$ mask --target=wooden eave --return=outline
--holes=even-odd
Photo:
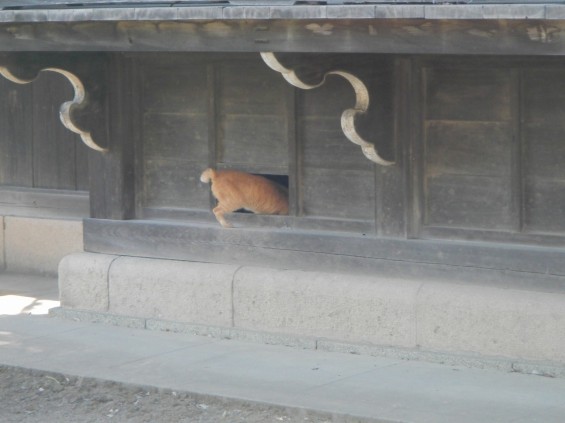
[[[565,4],[499,4],[437,5],[417,3],[411,4],[266,6],[240,6],[224,5],[189,7],[106,7],[65,9],[0,10],[0,52],[31,51],[106,51],[139,52],[162,51],[253,52],[341,52],[415,54],[559,55],[565,54]]]

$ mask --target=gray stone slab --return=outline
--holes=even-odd
[[[426,5],[424,7],[425,19],[482,19],[483,17],[482,5]]]
[[[514,5],[510,8],[509,5],[482,5],[483,13],[483,18],[488,19],[544,19],[546,15],[545,5]]]
[[[61,305],[67,308],[82,309],[92,311],[108,311],[110,298],[109,295],[109,273],[110,267],[118,257],[110,255],[85,253],[78,253],[69,255],[63,258],[59,266],[59,286]]]
[[[93,9],[87,9],[85,10],[47,10],[47,21],[52,22],[63,22],[76,21],[78,22],[83,21],[89,21],[93,20]]]
[[[173,20],[177,20],[177,8],[163,7],[157,7],[155,8],[135,8],[135,20],[144,21],[150,21]]]
[[[222,19],[223,15],[223,10],[219,7],[177,7],[177,19],[198,20],[209,20]]]
[[[108,326],[66,322],[51,318],[35,319],[20,315],[17,319],[0,319],[0,364],[25,367],[86,377],[93,377],[126,383],[191,392],[219,397],[228,397],[327,412],[340,416],[345,415],[388,421],[422,423],[468,423],[472,422],[517,423],[543,422],[548,423],[562,423],[565,412],[565,379],[551,378],[418,362],[245,343],[231,340],[218,340],[184,334],[127,329]],[[39,334],[41,330],[50,336],[22,337],[23,332]]]
[[[25,217],[8,216],[4,217],[5,259],[7,270],[14,272],[56,275],[59,263],[62,258],[69,254],[83,250],[83,242],[82,221],[77,219],[48,219]]]
[[[152,318],[201,324],[228,326],[232,325],[232,279],[239,266],[229,265],[124,257],[120,257],[112,266],[109,276],[109,309],[111,313],[137,317]]]
[[[326,6],[302,6],[298,7],[290,6],[274,6],[270,8],[270,19],[323,19],[327,17],[326,10]]]
[[[545,6],[546,12],[546,19],[552,20],[550,19],[560,20],[565,19],[565,5],[559,4],[548,4]]]
[[[239,7],[227,7],[223,8],[223,19],[270,19],[270,6],[257,6],[255,7],[241,6]]]
[[[425,14],[423,5],[375,5],[375,17],[381,19],[403,19],[424,18]]]
[[[345,5],[343,6],[328,6],[326,10],[326,14],[328,19],[369,19],[375,18],[375,5]]]
[[[415,320],[415,300],[421,283],[417,281],[405,281],[364,276],[245,267],[238,271],[234,278],[234,327],[242,329],[315,337],[325,337],[342,341],[363,342],[410,347],[416,347]]]
[[[95,20],[105,21],[134,20],[136,15],[136,9],[132,8],[98,8],[96,9],[92,9],[92,19]]]
[[[2,273],[0,276],[0,295],[8,295],[8,294],[34,297],[40,299],[55,300],[59,300],[58,281],[56,277],[43,277],[38,275],[34,275],[13,273]]]
[[[557,293],[526,292],[509,289],[504,290],[495,288],[466,286],[443,283],[426,283],[418,294],[417,306],[418,344],[424,349],[449,352],[457,351],[462,352],[478,353],[488,356],[498,356],[529,360],[544,360],[565,363],[565,295]]]

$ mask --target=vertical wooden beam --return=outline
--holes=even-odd
[[[523,149],[522,122],[523,118],[522,113],[523,108],[522,105],[523,94],[522,73],[520,69],[514,68],[511,71],[511,120],[513,125],[512,132],[511,159],[510,182],[511,195],[510,198],[511,227],[516,232],[522,232],[523,228],[525,212],[524,196],[523,159]]]
[[[422,172],[424,149],[421,125],[423,112],[422,100],[424,101],[421,64],[412,58],[400,56],[395,59],[395,126],[394,130],[396,143],[395,149],[398,172],[396,182],[396,190],[401,192],[397,199],[399,220],[396,230],[398,236],[413,238],[419,237],[422,219],[422,201],[423,183]],[[387,234],[384,228],[380,230],[383,235]],[[387,189],[394,189],[390,184]]]
[[[375,183],[375,230],[378,237],[387,237],[402,238],[406,236],[406,217],[405,217],[407,182],[405,173],[406,169],[406,161],[404,155],[409,146],[409,130],[408,120],[409,114],[410,64],[408,59],[394,58],[386,66],[387,71],[378,73],[377,78],[385,78],[385,81],[378,81],[379,91],[374,97],[376,101],[385,102],[384,110],[392,110],[389,114],[385,113],[380,115],[381,125],[387,125],[388,121],[392,120],[392,125],[379,132],[382,138],[382,144],[386,144],[392,138],[392,144],[386,159],[396,163],[391,166],[374,165]]]
[[[296,94],[296,89],[290,85],[285,87],[286,118],[287,124],[288,155],[289,197],[289,215],[294,216],[302,215],[302,206],[301,195],[302,191],[301,184],[302,178],[300,177],[302,165],[301,154],[301,150],[297,144],[297,124],[296,103],[297,99]]]
[[[99,78],[105,78],[107,90],[107,101],[106,106],[107,120],[108,152],[104,153],[89,151],[90,189],[90,200],[91,218],[120,220],[133,218],[135,214],[134,171],[134,157],[133,138],[131,132],[129,110],[128,105],[131,95],[124,55],[116,53],[107,56],[105,75]]]
[[[218,159],[218,144],[219,140],[218,135],[218,126],[220,121],[219,116],[220,111],[219,107],[220,95],[220,89],[219,64],[213,62],[208,64],[207,69],[207,81],[208,103],[207,117],[208,123],[208,166],[212,168],[216,168]],[[216,201],[210,189],[209,198],[211,208],[215,207]]]

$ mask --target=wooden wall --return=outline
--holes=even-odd
[[[0,186],[73,190],[88,190],[88,170],[87,149],[76,135],[67,130],[59,120],[59,109],[62,103],[73,98],[74,92],[69,83],[62,75],[44,72],[31,84],[19,85],[0,77],[0,153]]]
[[[526,61],[484,62],[469,59],[456,61],[429,61],[421,64],[421,78],[423,97],[421,109],[422,134],[421,161],[421,184],[418,188],[422,206],[421,236],[513,240],[539,239],[543,235],[565,236],[565,172],[562,164],[565,158],[565,96],[562,89],[565,83],[565,70],[557,61],[538,64]]]
[[[139,73],[134,91],[140,93],[139,127],[141,155],[138,172],[138,216],[150,217],[189,216],[179,209],[210,215],[209,187],[198,182],[199,174],[208,166],[237,169],[260,174],[287,176],[290,188],[291,216],[365,222],[367,227],[374,228],[375,212],[375,176],[373,163],[366,159],[359,148],[345,138],[340,125],[341,112],[355,104],[355,97],[350,85],[340,77],[331,77],[322,88],[305,92],[293,88],[277,73],[268,68],[257,55],[189,56],[168,56],[155,60],[135,59],[131,65]],[[380,59],[365,62],[363,70],[370,86],[373,79],[381,89],[381,96],[360,126],[370,137],[391,138],[392,124],[378,117],[391,107],[391,62]],[[386,78],[376,79],[375,75],[386,74]]]

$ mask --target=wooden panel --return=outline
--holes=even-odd
[[[523,80],[523,117],[524,121],[552,124],[559,124],[563,125],[563,118],[565,107],[565,71],[561,69],[538,69],[532,70],[524,71]]]
[[[198,180],[203,169],[201,163],[193,163],[182,160],[166,159],[147,159],[145,163],[145,168],[144,181],[146,193],[145,198],[145,205],[151,207],[160,207],[200,208],[204,209],[209,207],[209,185],[202,183]]]
[[[208,70],[205,63],[181,60],[180,56],[172,56],[157,62],[147,60],[138,62],[140,69],[141,100],[140,111],[141,119],[142,162],[143,166],[141,179],[142,189],[141,207],[168,208],[207,209],[209,205],[209,187],[199,182],[199,176],[208,165],[208,88],[207,84]]]
[[[33,187],[32,154],[33,150],[32,143],[33,135],[32,110],[29,106],[32,102],[32,85],[16,85],[0,76],[0,90],[2,97],[0,104],[0,184],[27,187]]]
[[[376,187],[375,183],[374,164],[363,155],[360,148],[347,139],[342,130],[340,119],[343,111],[355,105],[355,95],[349,83],[339,77],[331,76],[322,87],[311,90],[299,92],[297,112],[297,133],[301,155],[302,210],[305,216],[314,217],[367,220],[374,226],[376,212],[375,207]],[[359,61],[359,68],[353,72],[357,75],[364,75],[364,81],[370,91],[370,97],[388,98],[378,89],[387,83],[380,80],[376,84],[372,79],[383,76],[375,62]],[[372,141],[379,135],[391,134],[393,128],[374,130],[375,126],[385,121],[382,115],[387,107],[380,105],[374,109],[370,109],[370,118],[364,128],[363,136]]]
[[[375,195],[374,175],[372,171],[344,170],[305,168],[303,172],[304,195],[303,202],[305,216],[331,217],[349,219],[362,219],[373,220],[375,213],[374,209]]]
[[[557,233],[561,234],[565,233],[565,168],[564,164],[565,154],[565,72],[561,69],[526,70],[523,76],[523,108],[524,122],[523,126],[525,183],[525,206],[524,229],[529,232],[548,234]]]
[[[491,69],[482,69],[474,67],[466,70],[452,69],[435,69],[429,68],[425,70],[426,86],[426,119],[451,120],[494,121],[503,121],[511,119],[511,112],[510,103],[512,87],[510,71]]]
[[[428,182],[427,208],[427,224],[431,225],[470,228],[500,230],[509,229],[511,224],[510,207],[510,198],[509,184],[505,181],[490,177],[448,174],[439,176]]]
[[[524,158],[526,165],[526,177],[533,177],[565,180],[565,107],[560,111],[562,115],[560,124],[525,123],[524,127]]]
[[[373,168],[373,163],[364,156],[360,148],[348,140],[341,129],[340,120],[339,116],[333,117],[313,117],[309,116],[300,122],[300,136],[303,146],[303,165],[307,167],[329,168],[338,169],[358,169],[369,170]]]
[[[518,89],[510,71],[493,68],[483,69],[468,65],[467,69],[451,68],[427,68],[424,73],[425,97],[423,168],[423,223],[428,226],[505,231],[515,229],[515,205],[512,189],[515,126],[511,121],[517,117],[512,89]]]
[[[512,138],[512,128],[509,123],[487,122],[473,122],[433,121],[426,124],[426,167],[427,177],[432,179],[437,175],[448,173],[474,175],[508,176],[510,171],[510,150]]]
[[[161,113],[201,113],[207,110],[206,84],[207,78],[206,68],[204,64],[185,63],[176,61],[171,62],[167,59],[159,56],[157,62],[152,65],[147,63],[143,70],[141,85],[143,92],[143,103],[145,111],[157,111]],[[170,66],[164,66],[167,62]]]
[[[245,62],[222,64],[220,68],[218,99],[219,126],[218,131],[217,162],[232,165],[245,170],[246,166],[255,165],[278,167],[288,167],[288,121],[286,103],[287,91],[292,89],[277,73],[273,72],[256,58]]]
[[[565,234],[565,180],[554,180],[529,178],[526,184],[526,213],[524,227],[528,231],[552,234],[556,232],[561,234]]]
[[[208,140],[207,133],[208,129],[207,116],[205,113],[191,113],[179,114],[150,112],[143,115],[143,131],[144,151],[145,157],[181,158],[188,160],[201,162],[203,167],[206,166],[208,151]]]
[[[218,154],[218,161],[222,163],[246,165],[257,165],[288,166],[288,147],[286,122],[278,116],[268,116],[246,115],[235,116],[224,116],[219,133],[221,139]]]

